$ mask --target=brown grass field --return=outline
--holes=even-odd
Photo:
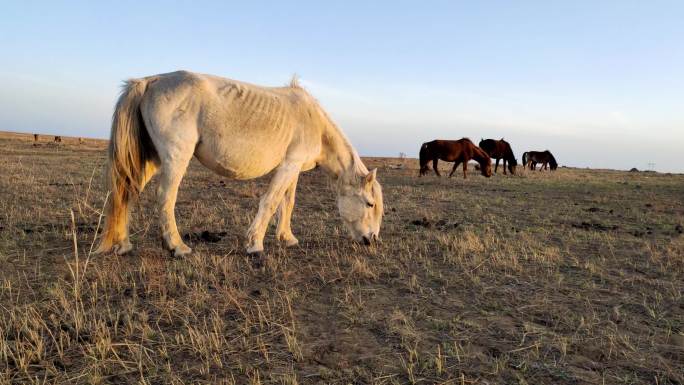
[[[496,175],[488,180],[473,170],[467,180],[417,176],[417,160],[407,160],[405,169],[390,168],[400,160],[367,158],[368,167],[378,167],[387,207],[379,245],[366,247],[350,243],[337,213],[332,185],[318,169],[301,175],[292,225],[301,245],[292,249],[279,248],[270,229],[266,241],[269,261],[264,268],[255,268],[243,251],[244,234],[269,177],[240,183],[217,176],[194,161],[181,187],[176,211],[180,229],[196,252],[186,259],[173,259],[162,247],[153,205],[156,182],[147,188],[132,216],[134,252],[126,256],[91,256],[106,193],[102,186],[105,141],[67,139],[58,145],[45,135],[35,147],[31,135],[0,134],[0,384],[496,384],[683,384],[684,376],[684,175],[562,168],[555,172],[527,172],[515,177]]]

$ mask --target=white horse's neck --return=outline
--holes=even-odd
[[[328,117],[324,115],[326,119],[322,142],[322,151],[319,165],[335,179],[343,183],[351,183],[356,177],[365,176],[368,172],[368,170],[360,158],[358,154],[344,134],[338,128]]]

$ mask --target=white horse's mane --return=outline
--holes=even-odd
[[[292,76],[290,81],[288,85],[291,88],[299,89],[303,89],[299,82],[299,77],[297,73],[294,73]]]
[[[324,118],[325,122],[332,128],[332,132],[336,133],[340,138],[345,150],[351,155],[351,168],[350,170],[352,175],[358,175],[362,176],[368,174],[369,171],[361,159],[358,153],[345,134],[335,123],[328,114],[322,107],[319,101],[309,93],[307,89],[302,86],[299,81],[299,76],[296,72],[292,77],[287,87],[298,90],[304,93],[312,101],[320,115]]]

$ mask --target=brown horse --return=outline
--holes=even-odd
[[[480,165],[480,170],[482,175],[488,177],[492,176],[491,165],[491,159],[488,154],[475,145],[467,137],[456,141],[450,140],[434,140],[430,142],[423,143],[420,150],[420,169],[419,176],[423,176],[429,172],[429,166],[428,164],[431,160],[433,168],[437,176],[441,176],[438,170],[438,160],[442,160],[448,162],[454,162],[453,168],[449,175],[451,177],[459,164],[463,163],[463,175],[465,180],[467,173],[467,164],[472,159],[476,160]]]
[[[54,142],[61,143],[62,141],[62,140],[61,136],[55,136],[54,138]]]
[[[33,134],[34,140],[34,142],[38,142],[39,140],[39,134]]]
[[[503,139],[499,140],[489,139],[479,141],[479,147],[486,152],[491,158],[495,159],[495,173],[497,172],[500,159],[503,159],[503,172],[506,176],[506,169],[507,165],[511,174],[515,174],[515,169],[517,165],[517,160],[516,160],[510,144]]]
[[[530,151],[523,153],[523,159],[524,167],[528,167],[533,171],[536,167],[537,162],[542,164],[540,171],[550,168],[552,170],[557,170],[558,164],[555,158],[550,151],[546,150],[542,152],[538,151]]]

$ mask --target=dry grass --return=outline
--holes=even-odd
[[[279,249],[270,230],[266,243],[271,259],[265,269],[254,269],[242,250],[243,235],[268,179],[240,183],[223,179],[193,163],[180,191],[177,213],[181,230],[189,235],[195,254],[177,261],[162,250],[152,202],[154,181],[133,213],[135,252],[129,256],[89,256],[105,198],[100,179],[105,143],[89,140],[84,144],[66,137],[61,145],[43,142],[34,147],[28,136],[4,135],[0,148],[0,383],[153,384],[306,384],[310,383],[429,384],[543,384],[682,384],[684,380],[684,238],[681,234],[684,212],[684,176],[572,169],[487,179],[473,173],[469,179],[418,178],[415,163],[405,170],[384,167],[398,160],[368,159],[369,166],[380,166],[387,210],[380,245],[367,248],[349,243],[339,221],[330,185],[318,170],[302,175],[292,226],[302,245],[297,249]]]

